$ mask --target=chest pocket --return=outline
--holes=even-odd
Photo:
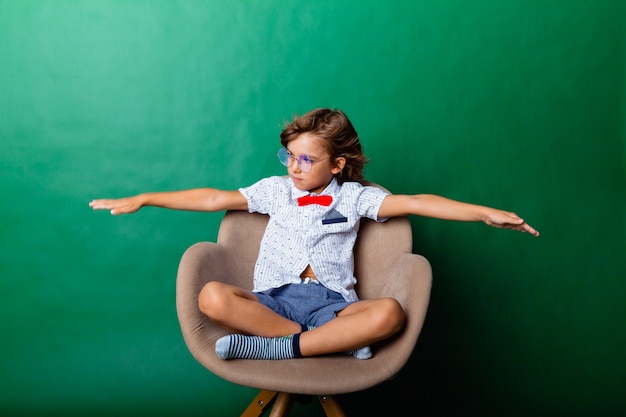
[[[331,209],[322,219],[322,224],[326,225],[333,224],[343,223],[347,223],[348,219],[343,214],[338,211],[334,209]]]

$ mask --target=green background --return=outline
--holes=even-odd
[[[626,2],[604,0],[348,1],[0,0],[0,135],[2,246],[0,253],[0,414],[7,416],[237,416],[256,391],[225,382],[200,366],[190,355],[180,334],[175,309],[175,275],[181,254],[193,242],[215,239],[222,213],[190,213],[147,208],[131,216],[114,217],[88,208],[90,199],[203,186],[233,189],[285,170],[275,158],[282,121],[316,107],[340,107],[350,116],[371,159],[365,176],[397,193],[431,193],[516,211],[543,234],[539,237],[472,224],[413,218],[416,252],[426,255],[434,269],[434,288],[424,330],[409,364],[396,379],[367,391],[341,397],[347,413],[389,415],[408,407],[423,416],[615,416],[626,413],[626,264],[626,101]],[[295,415],[319,415],[321,409],[315,403],[296,407]]]

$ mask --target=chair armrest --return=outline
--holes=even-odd
[[[427,259],[421,255],[410,253],[400,255],[388,271],[388,276],[383,279],[383,283],[381,287],[379,296],[394,298],[400,302],[404,308],[414,308],[416,298],[424,301],[427,305],[429,300],[432,283],[432,273],[431,266]]]
[[[211,242],[199,242],[188,248],[183,255],[179,264],[176,285],[176,303],[177,313],[183,337],[190,351],[195,358],[202,363],[201,357],[205,356],[204,351],[214,349],[213,342],[227,332],[209,320],[198,308],[198,295],[200,291],[207,282],[217,280],[250,289],[252,284],[252,272],[249,265],[237,261],[231,249],[225,246]]]
[[[402,332],[394,336],[394,343],[383,342],[378,346],[379,350],[378,355],[384,355],[384,351],[388,349],[393,345],[395,350],[393,354],[408,359],[412,352],[415,343],[423,327],[429,304],[432,286],[432,267],[426,258],[418,254],[406,253],[397,258],[385,277],[376,297],[390,297],[396,299],[403,307],[407,316],[405,327]]]

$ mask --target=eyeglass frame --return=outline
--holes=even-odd
[[[288,167],[294,159],[297,162],[298,166],[302,172],[309,173],[312,169],[314,164],[325,160],[330,158],[330,155],[322,159],[312,160],[310,156],[306,154],[300,154],[296,156],[290,152],[287,148],[281,147],[278,151],[277,156],[282,165]]]

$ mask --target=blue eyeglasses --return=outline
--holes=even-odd
[[[297,156],[293,155],[290,151],[283,147],[284,148],[280,148],[277,154],[279,160],[284,166],[288,167],[294,159],[296,161],[301,171],[307,173],[311,171],[313,164],[330,158],[330,156],[314,161],[306,154],[301,154]]]

